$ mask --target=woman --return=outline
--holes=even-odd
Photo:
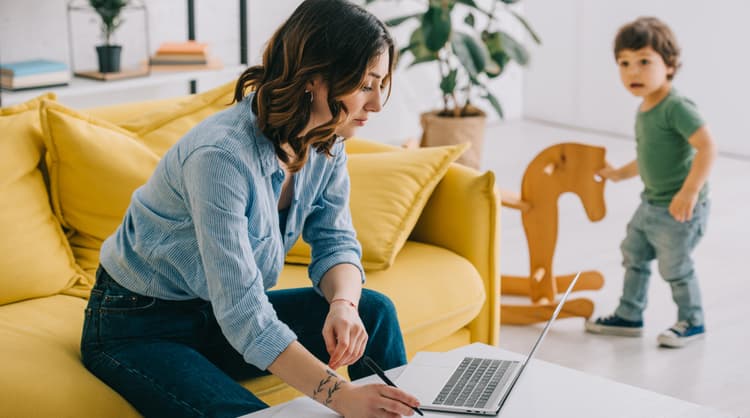
[[[388,385],[353,385],[334,372],[345,364],[353,380],[370,374],[360,360],[365,353],[386,369],[405,364],[405,351],[393,304],[384,295],[362,289],[361,249],[355,238],[348,207],[349,183],[342,139],[350,136],[381,108],[381,93],[388,88],[394,61],[394,44],[383,24],[363,9],[342,0],[305,0],[269,41],[261,65],[246,70],[237,82],[234,106],[201,122],[166,153],[149,181],[135,192],[121,226],[102,245],[97,281],[87,308],[81,347],[84,365],[147,416],[239,416],[268,406],[235,381],[271,372],[298,390],[347,417],[366,417],[411,415],[416,398]],[[284,256],[301,233],[312,247],[311,288],[271,291],[283,266]]]

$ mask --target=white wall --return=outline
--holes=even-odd
[[[70,62],[70,51],[67,39],[66,0],[0,0],[0,63],[42,57]],[[407,138],[419,136],[421,131],[418,120],[418,113],[440,106],[437,69],[428,64],[407,70],[398,69],[391,98],[381,114],[372,119],[371,123],[358,133],[362,136],[399,145]],[[198,39],[210,43],[211,51],[227,65],[238,64],[239,58],[238,0],[196,0],[196,34]],[[273,32],[294,9],[299,4],[299,0],[248,0],[249,59],[251,64],[259,63],[266,42]],[[182,40],[187,38],[186,0],[145,0],[149,13],[150,40],[149,53],[153,52],[161,42],[169,40]],[[178,95],[187,93],[186,83],[180,82],[167,85],[89,96],[64,99],[65,104],[75,107],[84,107]],[[95,66],[94,47],[98,42],[96,23],[90,18],[78,14],[73,26],[76,71]],[[492,89],[500,97],[507,119],[520,118],[522,90],[521,69],[511,66],[503,77],[493,82]],[[128,20],[117,33],[117,40],[124,45],[124,64],[133,65],[145,57],[143,23],[140,15],[128,15]],[[406,0],[396,9],[391,1],[381,2],[380,7],[373,7],[373,12],[382,17],[400,15],[405,7],[414,7],[418,2]],[[228,80],[209,77],[199,79],[199,90],[210,88]],[[411,32],[398,28],[393,32],[399,46],[404,46]],[[519,29],[511,20],[511,32],[518,33]],[[491,110],[487,108],[492,122],[495,118]],[[76,0],[84,5],[86,0]]]
[[[612,43],[617,30],[623,24],[643,15],[657,16],[671,26],[681,44],[683,65],[675,79],[674,86],[695,101],[719,144],[720,151],[750,156],[750,142],[744,126],[746,99],[750,89],[750,79],[746,76],[750,64],[750,55],[745,53],[746,40],[750,38],[750,26],[745,22],[750,14],[750,3],[742,0],[719,0],[711,2],[691,0],[636,0],[622,1],[572,0],[563,2],[551,0],[528,0],[525,4],[525,13],[543,38],[544,45],[533,50],[533,61],[524,78],[523,112],[526,117],[625,135],[632,137],[634,118],[638,100],[630,95],[621,84],[612,53]]]

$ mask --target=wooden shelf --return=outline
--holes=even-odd
[[[46,92],[54,92],[58,98],[63,100],[70,98],[102,93],[122,91],[177,82],[189,82],[190,93],[196,93],[197,80],[205,76],[211,76],[226,77],[228,82],[232,78],[238,77],[246,68],[248,63],[247,53],[248,47],[247,24],[247,0],[238,0],[239,6],[239,65],[225,67],[220,69],[207,69],[175,72],[153,71],[148,76],[119,80],[101,81],[74,77],[67,86],[34,89],[14,92],[0,89],[0,108],[24,102],[34,98]],[[187,0],[188,28],[188,40],[195,40],[195,0]]]
[[[147,76],[120,80],[100,81],[74,77],[68,86],[34,89],[14,92],[6,90],[2,91],[2,106],[9,106],[27,101],[47,92],[53,92],[57,95],[58,99],[62,99],[101,93],[120,91],[169,83],[188,81],[199,79],[203,76],[215,76],[231,78],[239,76],[246,67],[241,65],[227,67],[217,70],[204,70],[173,72],[153,72]]]

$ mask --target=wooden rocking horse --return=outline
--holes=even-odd
[[[580,197],[590,222],[602,220],[606,211],[604,199],[604,181],[595,173],[605,167],[605,148],[573,143],[561,143],[545,149],[532,160],[524,173],[520,197],[512,192],[500,191],[503,206],[520,210],[528,246],[530,273],[528,277],[502,275],[501,294],[511,295],[530,296],[531,305],[501,304],[501,321],[508,324],[526,324],[547,321],[556,307],[556,294],[565,291],[575,274],[557,276],[553,274],[552,262],[556,245],[558,229],[558,198],[562,193],[572,192]],[[567,300],[558,317],[590,317],[593,312],[593,302],[585,297]],[[602,274],[597,271],[583,271],[573,290],[600,290],[604,282]]]

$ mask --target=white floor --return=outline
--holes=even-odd
[[[750,279],[746,257],[750,257],[750,221],[748,214],[750,207],[750,160],[719,156],[711,177],[711,197],[713,202],[707,234],[694,253],[702,289],[707,325],[707,338],[682,349],[666,349],[657,347],[656,335],[676,321],[676,310],[667,284],[657,276],[652,278],[649,294],[649,306],[645,314],[645,335],[641,338],[630,338],[599,336],[583,333],[583,318],[562,319],[554,325],[537,354],[541,359],[742,416],[750,416],[750,353],[746,344],[750,344]],[[608,183],[605,187],[607,214],[601,222],[588,222],[578,197],[571,194],[561,196],[558,241],[554,264],[555,274],[573,273],[581,269],[598,269],[605,277],[605,287],[599,291],[578,293],[593,299],[596,305],[595,315],[609,314],[615,307],[620,294],[623,272],[619,247],[628,221],[639,201],[641,181],[637,178],[619,183]],[[530,121],[511,121],[489,127],[485,144],[483,168],[495,171],[498,187],[519,191],[522,176],[526,166],[538,152],[552,144],[573,141],[606,146],[608,159],[615,167],[630,161],[635,157],[634,143],[629,139],[573,130]],[[528,254],[519,211],[503,208],[501,215],[501,271],[506,274],[528,274]],[[518,352],[527,352],[540,332],[543,324],[528,326],[502,325],[499,346]],[[527,302],[523,299],[503,298],[518,303]]]

